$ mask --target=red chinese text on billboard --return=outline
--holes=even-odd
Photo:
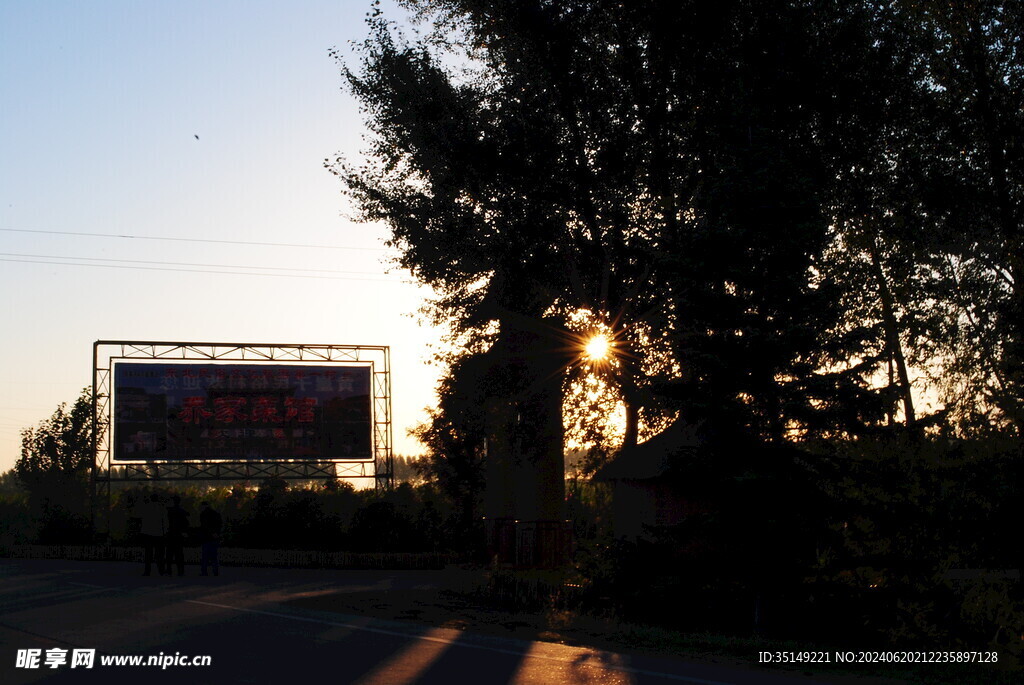
[[[284,398],[285,414],[281,416],[277,398],[272,396],[259,396],[252,398],[251,411],[247,410],[248,399],[243,397],[227,396],[213,398],[213,410],[208,408],[208,398],[203,396],[191,396],[183,399],[183,407],[177,416],[183,422],[189,424],[200,424],[213,417],[215,421],[222,423],[281,423],[294,420],[300,423],[311,423],[315,421],[314,408],[319,400],[311,397],[299,398],[290,397]]]
[[[317,403],[317,398],[301,398],[287,397],[285,401],[286,412],[285,417],[286,420],[295,419],[301,423],[314,421],[314,413],[313,408]]]
[[[226,423],[232,423],[236,421],[243,422],[248,419],[244,406],[246,403],[246,399],[241,397],[215,397],[214,402],[215,421]]]
[[[254,398],[252,414],[252,421],[266,423],[278,423],[283,421],[278,412],[275,398],[263,396]]]
[[[212,416],[213,412],[205,408],[206,401],[206,397],[200,396],[185,397],[183,403],[183,407],[178,416],[184,423],[199,423],[203,420]]]

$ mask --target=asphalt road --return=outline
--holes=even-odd
[[[393,621],[296,607],[296,599],[308,607],[315,596],[343,592],[389,591],[439,586],[444,572],[400,571],[333,571],[225,568],[220,577],[187,576],[182,578],[141,577],[138,565],[104,562],[80,562],[0,559],[0,683],[167,683],[308,683],[319,677],[323,682],[397,685],[417,683],[470,684],[584,683],[652,685],[661,683],[799,685],[821,682],[803,676],[670,658],[619,654],[588,648],[484,635],[402,621]],[[103,665],[105,657],[154,655],[162,662],[209,655],[211,665],[128,666]],[[18,667],[19,650],[38,650],[39,668]],[[72,666],[75,650],[95,650],[93,667]],[[62,654],[68,663],[47,667],[45,660]]]

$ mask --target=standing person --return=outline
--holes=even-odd
[[[208,566],[212,566],[213,575],[219,575],[219,568],[218,551],[222,526],[222,519],[220,514],[211,508],[208,501],[201,504],[203,508],[200,514],[201,548],[201,570],[200,575],[206,576]]]
[[[148,501],[139,505],[138,513],[141,520],[140,532],[144,549],[144,576],[151,576],[151,567],[155,557],[158,572],[161,576],[166,573],[164,540],[167,530],[166,508],[161,504],[159,494],[152,493]]]
[[[172,506],[167,508],[167,518],[168,522],[167,535],[167,570],[170,575],[172,564],[176,565],[178,576],[184,576],[184,541],[188,528],[188,514],[180,505],[180,497],[172,496]]]

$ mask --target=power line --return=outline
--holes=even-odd
[[[22,264],[51,264],[57,266],[90,266],[94,268],[106,268],[133,269],[145,271],[175,271],[181,273],[211,273],[229,275],[251,275],[269,277],[275,277],[275,279],[315,279],[323,281],[366,281],[372,283],[414,284],[414,281],[391,281],[384,279],[360,279],[354,276],[317,275],[298,273],[262,273],[251,271],[224,271],[209,269],[198,269],[176,268],[156,266],[133,266],[121,264],[85,264],[70,262],[49,261],[40,259],[13,259],[6,257],[0,257],[1,262],[14,262]]]
[[[14,232],[36,234],[61,235],[146,240],[209,243],[279,247],[317,249],[357,250],[370,251],[386,251],[390,248],[380,247],[370,247],[326,245],[266,242],[176,237],[142,236],[119,234],[61,231],[29,229],[5,228],[0,228],[1,232]]]
[[[197,263],[162,261],[120,259],[114,258],[98,258],[52,255],[29,254],[0,252],[0,256],[51,260],[56,259],[95,262],[110,262],[170,266],[183,266],[220,269],[226,268],[231,269],[247,269],[281,271],[340,274],[355,275],[380,275],[379,272],[353,271],[322,269],[313,269],[297,267],[285,267]]]

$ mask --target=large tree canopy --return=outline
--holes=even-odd
[[[62,403],[49,418],[21,432],[22,443],[21,454],[14,467],[13,472],[29,494],[30,507],[40,520],[39,539],[44,542],[63,542],[88,539],[91,527],[88,517],[88,479],[93,460],[93,440],[92,391],[85,387],[70,409]]]
[[[438,293],[435,309],[476,353],[486,349],[503,323],[522,318],[609,327],[619,356],[608,368],[627,409],[626,443],[636,441],[638,420],[681,410],[688,418],[761,440],[854,434],[895,421],[916,422],[913,382],[949,369],[974,383],[963,401],[975,407],[986,392],[1003,417],[1019,421],[1020,295],[1020,91],[1019,8],[1006,2],[960,9],[936,3],[733,2],[445,0],[407,3],[432,30],[419,42],[408,42],[382,17],[374,17],[360,68],[345,71],[363,105],[371,134],[368,164],[333,163],[366,219],[387,222],[404,266]],[[972,347],[966,330],[985,331],[984,342]]]
[[[68,488],[84,486],[93,457],[92,389],[85,388],[70,409],[62,403],[49,418],[39,423],[36,427],[24,429],[21,434],[22,442],[21,455],[14,467],[14,473],[30,493],[43,499],[61,500]]]

